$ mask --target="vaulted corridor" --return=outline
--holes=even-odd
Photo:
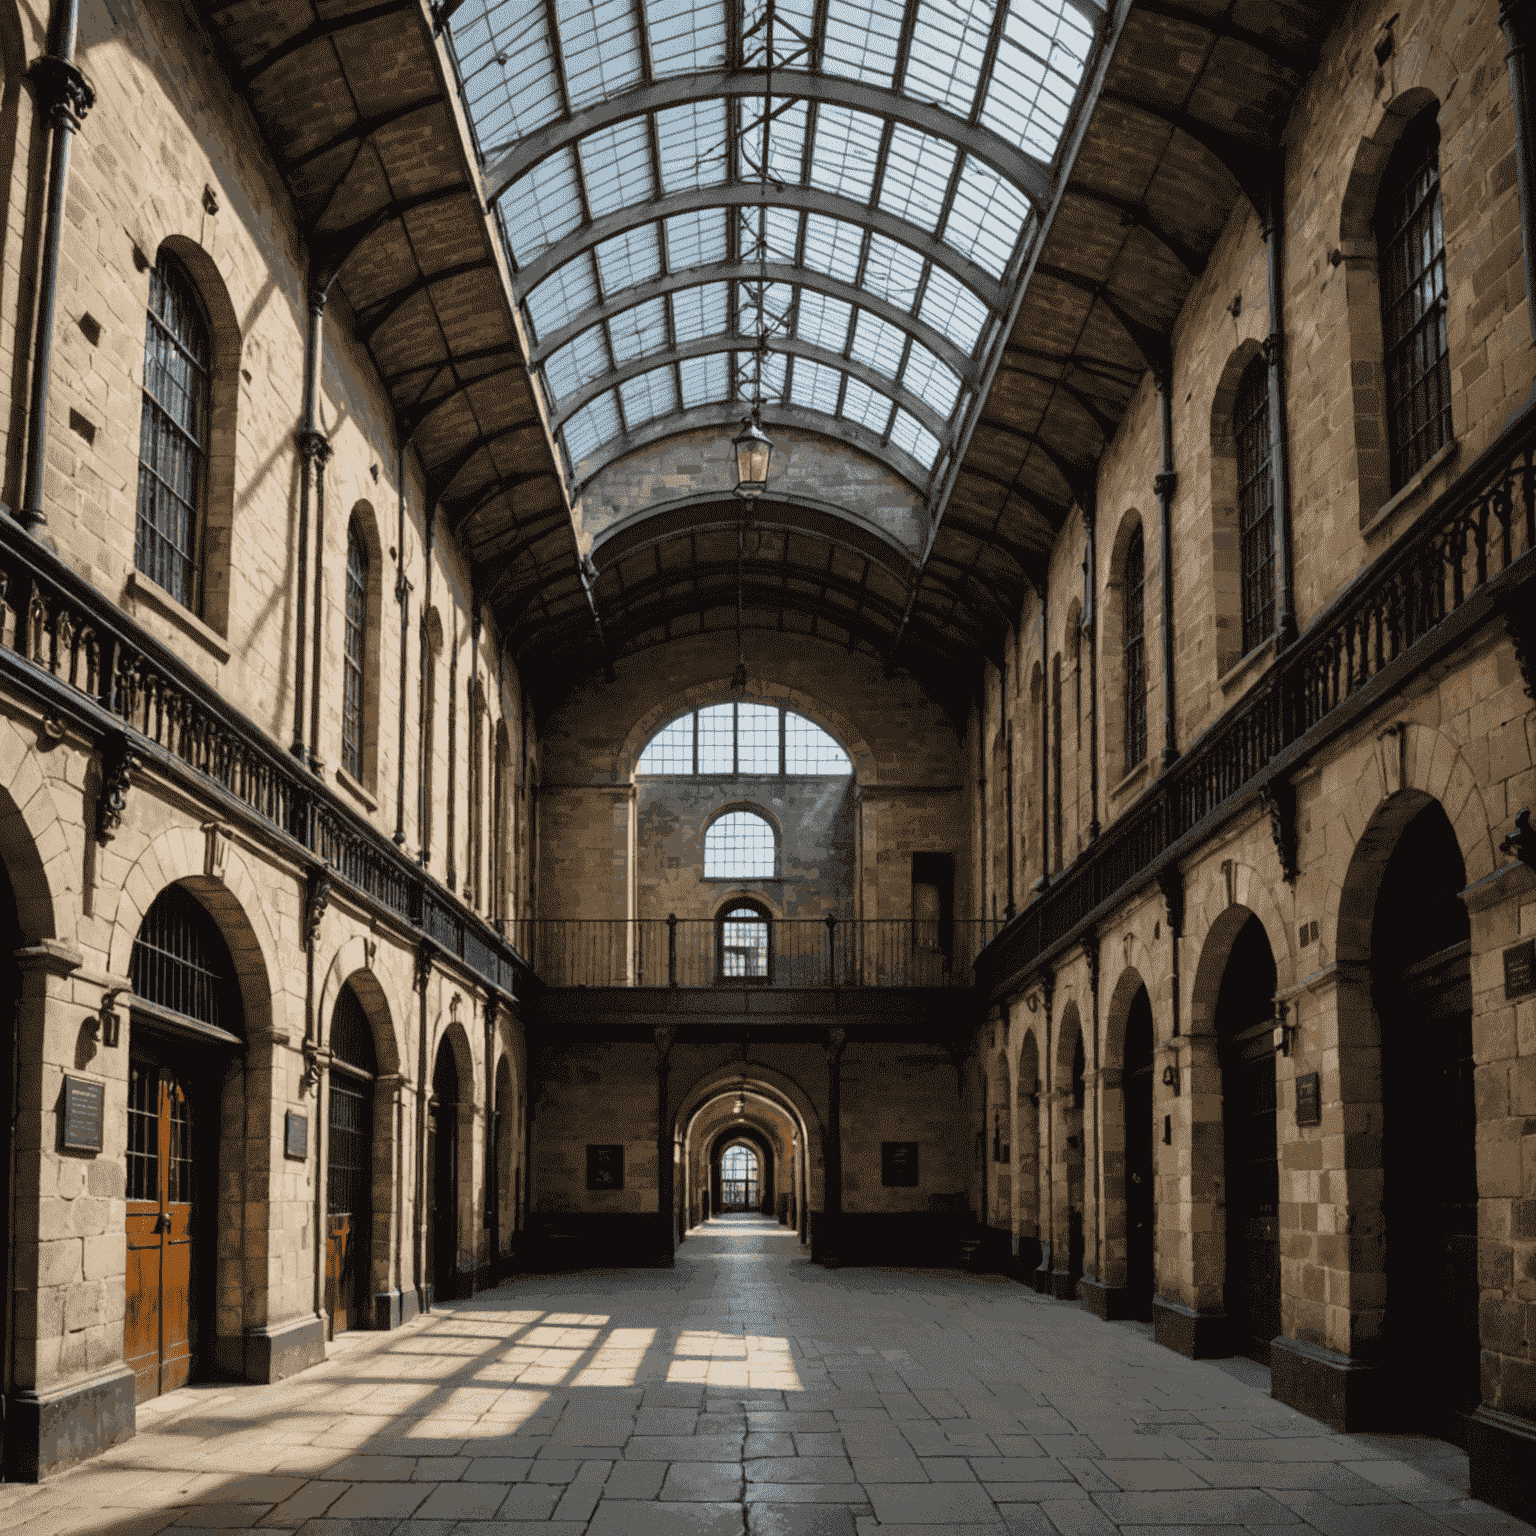
[[[41,1487],[0,1487],[0,1530],[147,1536],[167,1528],[297,1530],[308,1536],[496,1536],[539,1531],[571,1536],[780,1536],[866,1532],[1103,1533],[1147,1527],[1217,1533],[1273,1524],[1329,1533],[1528,1531],[1529,1527],[1466,1497],[1466,1458],[1449,1445],[1402,1436],[1338,1436],[1268,1397],[1266,1371],[1250,1362],[1194,1363],[1157,1347],[1139,1324],[1110,1324],[1000,1278],[933,1269],[825,1269],[809,1264],[791,1232],[759,1216],[727,1216],[704,1223],[681,1247],[677,1267],[523,1277],[383,1334],[343,1334],[327,1363],[277,1386],[184,1386],[143,1407],[136,1439]]]

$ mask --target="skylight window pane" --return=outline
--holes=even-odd
[[[537,164],[511,187],[503,205],[505,225],[515,261],[521,266],[530,262],[549,246],[576,228],[582,220],[574,157],[570,149],[562,149]]]
[[[783,397],[786,368],[786,355],[778,352],[770,352],[761,360],[761,397],[767,403],[778,403]],[[756,354],[737,353],[737,376],[736,397],[750,402],[756,397],[758,380],[758,362]]]
[[[674,335],[679,343],[694,341],[710,336],[726,334],[728,322],[728,284],[714,283],[682,290],[671,295]]]
[[[923,267],[923,259],[912,249],[875,232],[871,237],[862,286],[872,293],[903,309],[909,309],[916,297]]]
[[[826,215],[813,213],[807,215],[805,247],[803,261],[804,266],[851,284],[857,275],[863,232],[858,226]]]
[[[555,0],[568,91],[573,111],[614,94],[641,80],[641,60],[631,0]]]
[[[1083,75],[1093,38],[1087,25],[1066,3],[1017,0],[1010,7],[981,116],[983,125],[1046,159],[1052,158],[1063,130],[1072,100]]]
[[[655,224],[647,224],[615,237],[597,246],[595,253],[602,293],[609,298],[627,288],[652,279],[661,273],[659,243]]]
[[[724,704],[701,709],[698,713],[698,769],[699,773],[728,774],[735,772],[734,753],[734,704]]]
[[[988,317],[987,307],[975,293],[946,270],[935,265],[930,273],[919,316],[924,322],[945,335],[964,351],[973,352]]]
[[[525,301],[525,308],[538,338],[547,338],[567,323],[583,309],[597,302],[597,292],[590,255],[584,252],[559,268],[532,291]]]
[[[670,366],[664,366],[623,382],[619,387],[626,424],[631,431],[657,418],[677,411],[677,400],[674,376]]]
[[[860,309],[850,353],[853,358],[873,367],[895,379],[899,368],[906,339],[906,333],[870,312]]]
[[[731,394],[729,355],[724,352],[700,357],[685,359],[679,364],[682,386],[682,405],[688,409],[729,399]]]
[[[693,770],[693,716],[691,712],[666,726],[653,737],[642,754],[636,772],[646,774],[691,774]]]
[[[842,377],[841,371],[800,356],[795,363],[792,388],[792,402],[803,408],[820,411],[835,416]]]
[[[724,261],[727,253],[726,228],[726,211],[722,209],[708,209],[671,216],[665,222],[668,268],[675,273]]]
[[[493,4],[485,0],[472,0],[461,8],[455,21],[453,39],[477,131],[487,149],[521,137],[561,114],[563,106],[546,24],[546,8],[539,0],[515,0],[511,3]]]
[[[940,445],[939,440],[906,411],[898,408],[891,430],[890,441],[908,453],[926,469],[931,469]]]
[[[769,283],[763,288],[761,322],[769,336],[783,336],[788,334],[788,320],[793,299],[793,287],[785,283]],[[760,322],[758,299],[759,284],[755,281],[737,283],[737,334],[754,338],[759,334]]]
[[[578,475],[584,463],[600,448],[620,435],[620,422],[613,394],[609,392],[599,397],[574,414],[564,425],[563,432],[568,454]]]
[[[769,175],[772,180],[796,184],[800,183],[808,109],[808,103],[802,99],[774,98],[769,135]],[[738,100],[734,109],[739,117],[742,167],[741,178],[747,181],[758,181],[762,174],[762,103],[757,97]]]
[[[833,737],[813,722],[795,713],[785,712],[785,749],[787,773],[818,773],[841,774],[851,773],[852,767],[849,757]]]
[[[989,0],[920,0],[903,93],[920,100],[931,100],[962,117],[970,117],[995,9]]]
[[[803,287],[800,293],[797,334],[802,339],[835,352],[841,352],[846,343],[852,306],[845,302]]]
[[[824,105],[818,111],[810,178],[813,186],[849,197],[857,203],[866,204],[870,202],[882,128],[881,119],[840,106]]]
[[[876,434],[883,437],[889,421],[893,402],[889,398],[849,375],[841,414],[846,419],[860,423]]]
[[[800,214],[798,210],[773,206],[767,210],[767,254],[770,261],[793,263],[799,234]]]
[[[942,235],[944,242],[971,259],[996,278],[1002,276],[1021,236],[1031,206],[1021,190],[974,157],[966,156],[953,207]]]
[[[648,129],[644,118],[639,116],[593,133],[581,140],[579,148],[589,204],[594,218],[652,199],[656,193],[651,173]]]
[[[779,770],[779,710],[774,706],[740,703],[737,707],[738,772],[745,774],[777,774]]]
[[[960,381],[957,375],[941,360],[920,343],[914,340],[902,378],[903,385],[930,406],[940,415],[947,418],[953,409],[960,390]]]
[[[935,229],[942,210],[947,185],[958,153],[953,145],[903,125],[897,125],[893,130],[879,197],[880,208],[930,231]]]
[[[667,343],[665,298],[658,297],[624,311],[609,321],[609,331],[616,363],[622,364],[665,349]]]
[[[656,113],[657,133],[663,190],[668,193],[723,184],[727,174],[727,132],[725,104],[717,98],[667,108]]]
[[[608,370],[611,366],[601,326],[593,326],[551,356],[544,364],[545,377],[551,391],[557,401],[575,392]]]
[[[830,0],[825,30],[823,68],[830,73],[888,86],[892,83],[903,11],[901,0]]]
[[[677,74],[722,68],[725,64],[726,42],[725,6],[722,0],[701,0],[700,4],[686,0],[647,0],[645,11],[654,74],[657,79]]]

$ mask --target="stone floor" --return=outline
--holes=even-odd
[[[1136,1325],[1109,1325],[1001,1279],[939,1270],[824,1270],[807,1264],[791,1234],[756,1218],[724,1218],[689,1236],[675,1268],[522,1278],[385,1335],[343,1335],[326,1364],[277,1387],[194,1386],[145,1406],[134,1441],[40,1487],[0,1486],[0,1529],[17,1534],[143,1536],[252,1528],[314,1536],[817,1536],[946,1533],[1223,1533],[1283,1527],[1338,1536],[1532,1530],[1467,1497],[1466,1459],[1446,1444],[1403,1436],[1338,1436],[1270,1400],[1263,1369],[1244,1362],[1192,1363],[1159,1348]]]

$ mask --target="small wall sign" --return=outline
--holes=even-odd
[[[882,1142],[882,1184],[886,1187],[916,1187],[919,1183],[919,1142],[891,1142]]]
[[[624,1186],[624,1148],[622,1144],[588,1144],[587,1149],[587,1187],[588,1191],[609,1190],[622,1190]]]
[[[1298,1076],[1296,1080],[1296,1124],[1300,1126],[1319,1125],[1321,1120],[1320,1074],[1315,1072]]]
[[[1536,993],[1536,937],[1503,951],[1506,1000]]]
[[[62,1124],[62,1145],[65,1150],[99,1153],[103,1147],[104,1084],[67,1075],[63,1078]]]
[[[284,1157],[291,1160],[304,1160],[307,1156],[307,1115],[289,1110],[285,1117],[285,1130]]]

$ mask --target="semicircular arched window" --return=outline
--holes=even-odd
[[[187,889],[173,884],[159,894],[143,917],[131,954],[130,971],[135,1007],[141,1012],[172,1017],[161,1022],[190,1021],[201,1027],[192,1032],[236,1042],[243,1033],[243,1013],[235,970],[227,945],[213,917]]]
[[[717,818],[708,828],[705,835],[704,878],[740,879],[773,878],[776,873],[776,842],[773,827],[765,818],[748,811],[729,811]]]
[[[850,775],[853,770],[850,755],[827,731],[806,717],[780,706],[742,701],[715,705],[692,711],[670,722],[653,736],[640,757],[636,773],[643,775],[764,775]]]
[[[770,947],[771,923],[764,911],[756,906],[743,903],[730,906],[718,919],[718,976],[722,982],[748,982],[767,981],[770,975],[771,957]]]

